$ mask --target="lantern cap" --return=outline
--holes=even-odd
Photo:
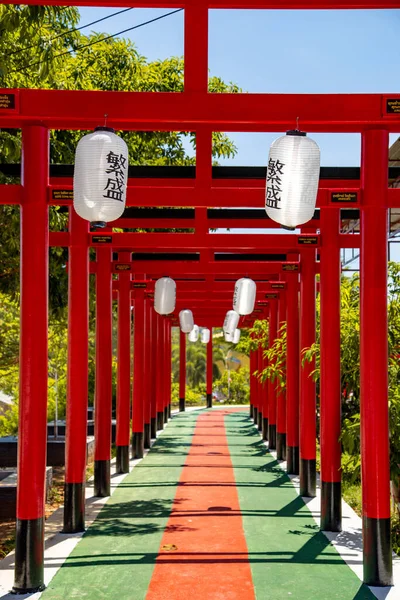
[[[296,229],[296,227],[292,227],[284,225],[281,224],[280,227],[285,230],[291,231],[295,231]]]
[[[107,223],[103,221],[94,221],[90,223],[90,225],[91,227],[97,229],[102,229],[106,227]]]
[[[304,137],[307,136],[307,133],[299,130],[297,129],[293,129],[295,130],[288,130],[286,133],[286,135],[296,136],[300,136]]]
[[[110,132],[115,133],[115,132],[114,128],[112,128],[104,126],[99,126],[94,129],[94,132],[101,131],[106,131]]]

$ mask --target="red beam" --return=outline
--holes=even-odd
[[[228,0],[118,0],[118,7],[157,8],[181,8],[194,6],[199,8],[222,9],[271,9],[286,10],[309,9],[313,10],[326,9],[392,9],[400,7],[400,0],[394,0],[281,0]],[[75,6],[116,7],[115,0],[24,0],[25,5],[50,5]],[[19,4],[21,0],[7,0],[7,4]]]
[[[132,178],[129,182],[127,193],[127,206],[156,207],[218,207],[222,208],[239,207],[264,207],[265,197],[265,183],[260,179],[240,180],[210,180],[197,189],[198,179],[193,179],[193,185],[188,185],[186,179],[176,180],[176,184],[171,185],[171,180],[160,179],[136,180]],[[358,207],[361,197],[358,180],[320,180],[319,188],[317,199],[317,208],[330,204],[331,193],[341,191],[358,193],[358,202],[352,203],[350,207]],[[69,205],[73,203],[70,199],[60,200],[57,196],[57,191],[72,190],[72,178],[62,178],[66,182],[62,184],[54,177],[51,182],[57,182],[49,187],[49,203],[56,205]],[[131,221],[130,225],[122,224],[123,218],[111,223],[115,227],[140,227],[147,228],[170,227],[172,219],[165,220],[166,224],[156,225],[154,220],[136,219]],[[216,219],[208,219],[209,227],[228,227],[224,221]],[[184,228],[193,227],[194,220],[188,219],[177,221],[180,227]],[[349,207],[349,203],[343,202],[334,205],[344,207]],[[275,226],[271,221],[267,219],[268,226]],[[254,224],[249,220],[249,226],[253,228]],[[0,203],[8,203],[1,199]]]
[[[3,205],[7,205],[22,204],[22,189],[23,189],[21,185],[6,185],[2,184],[4,185],[0,185],[0,205],[5,204]]]
[[[38,121],[52,129],[84,129],[93,128],[103,122],[104,114],[108,114],[109,126],[116,129],[133,130],[154,130],[195,131],[204,126],[209,126],[215,131],[273,131],[280,132],[292,128],[297,116],[301,114],[302,128],[310,132],[359,132],[376,125],[394,133],[399,130],[400,116],[385,114],[385,97],[400,99],[400,94],[229,94],[122,92],[21,89],[16,91],[18,108],[14,112],[5,110],[0,115],[1,127],[21,127],[24,122]]]

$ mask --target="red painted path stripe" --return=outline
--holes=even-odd
[[[255,596],[235,481],[225,430],[224,417],[230,410],[217,410],[199,416],[192,441],[192,445],[183,469],[169,520],[163,536],[155,567],[148,591],[146,600],[189,600],[193,598],[208,600],[254,600]],[[165,546],[173,546],[177,549],[165,550]]]

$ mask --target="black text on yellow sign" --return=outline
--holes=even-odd
[[[53,189],[52,192],[52,200],[56,200],[60,201],[65,200],[73,200],[73,190],[71,189]]]
[[[297,241],[299,245],[317,245],[318,243],[318,236],[299,236]]]
[[[0,93],[0,110],[14,110],[16,106],[15,101],[15,94],[11,93]]]
[[[400,98],[387,98],[386,101],[386,113],[389,114],[400,114]]]
[[[112,243],[112,236],[110,235],[93,235],[92,238],[92,243],[97,244],[107,244]]]
[[[357,203],[358,199],[358,196],[356,192],[332,192],[331,195],[331,202],[336,203]]]

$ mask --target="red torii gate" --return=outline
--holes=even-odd
[[[247,253],[271,251],[301,255],[301,318],[300,347],[308,346],[315,337],[315,248],[320,251],[321,293],[321,452],[322,530],[340,530],[340,247],[361,247],[361,400],[364,566],[364,579],[367,584],[390,585],[391,569],[387,373],[387,208],[400,206],[400,189],[388,189],[388,133],[400,130],[400,95],[362,94],[347,95],[209,94],[207,88],[208,8],[284,9],[400,8],[398,0],[279,0],[168,0],[119,0],[119,6],[156,7],[180,7],[185,9],[185,87],[183,93],[143,93],[36,90],[3,90],[9,108],[0,109],[0,126],[23,129],[23,184],[19,186],[0,186],[1,202],[21,205],[21,372],[16,564],[15,590],[26,592],[43,586],[44,479],[46,444],[47,352],[47,289],[49,245],[69,246],[69,318],[68,422],[74,427],[75,462],[66,465],[66,526],[82,527],[85,455],[83,445],[86,434],[87,372],[88,289],[88,247],[97,247],[98,330],[97,371],[97,401],[109,415],[112,280],[110,267],[113,249],[121,254],[147,250],[204,252],[213,247],[214,251]],[[110,126],[119,129],[195,131],[197,140],[195,178],[162,179],[153,177],[135,181],[128,189],[128,205],[153,206],[186,206],[199,208],[233,206],[263,206],[263,186],[259,181],[215,180],[211,164],[212,131],[280,131],[291,128],[300,114],[302,128],[310,132],[362,133],[361,179],[319,187],[320,235],[314,248],[298,247],[298,236],[226,236],[208,233],[203,213],[199,212],[199,227],[194,234],[114,233],[107,245],[97,243],[87,225],[72,213],[69,233],[48,232],[48,205],[69,203],[57,197],[57,186],[65,184],[49,180],[48,129],[95,128],[107,112]],[[311,494],[315,475],[315,390],[306,368],[301,375],[300,411],[308,425],[300,431],[300,462],[303,492]],[[340,208],[349,206],[341,192],[349,194],[361,214],[361,236],[340,235]],[[288,291],[270,305],[269,318],[273,333],[280,321],[295,322]],[[156,352],[159,362],[169,339],[165,319],[151,318],[152,331],[157,331],[156,344],[146,344],[146,355]],[[97,457],[97,481],[103,481],[109,458],[108,427],[103,430],[96,426],[100,453]],[[294,422],[291,406],[290,372],[299,368],[294,359],[298,346],[294,336],[288,346],[288,379],[287,402],[291,428]],[[277,441],[283,454],[287,418],[278,405]],[[112,0],[57,0],[51,4],[111,6]],[[167,397],[157,385],[155,410],[160,421],[166,415]],[[136,321],[143,340],[146,324],[144,291],[134,299],[143,318]],[[199,261],[199,271],[213,275],[207,259]],[[140,386],[140,360],[135,360],[135,385]],[[67,457],[71,451],[71,437],[67,434]],[[134,434],[143,435],[136,423],[134,415]],[[144,263],[135,275],[147,274]],[[228,226],[215,218],[214,227]],[[38,0],[27,0],[27,4],[46,4]],[[125,297],[124,314],[127,319],[127,302]]]

